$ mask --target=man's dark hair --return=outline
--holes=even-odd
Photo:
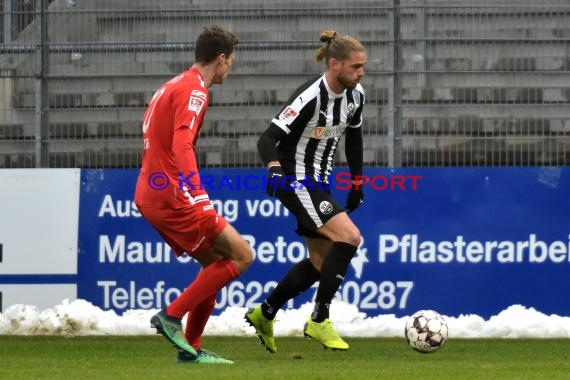
[[[222,53],[228,56],[234,51],[235,46],[239,42],[236,36],[232,33],[217,26],[210,27],[206,27],[196,40],[195,49],[195,61],[202,64],[208,64],[214,61]]]

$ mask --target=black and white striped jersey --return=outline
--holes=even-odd
[[[334,156],[340,139],[346,128],[360,128],[362,121],[362,111],[364,103],[364,91],[360,83],[354,89],[347,89],[339,94],[333,92],[329,87],[324,74],[317,78],[310,80],[299,87],[279,113],[271,122],[287,134],[280,140],[277,147],[278,158],[286,175],[294,175],[299,180],[311,178],[318,182],[329,184],[328,180],[334,161]]]

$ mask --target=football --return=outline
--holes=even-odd
[[[446,320],[437,312],[433,310],[420,310],[413,314],[407,321],[405,327],[405,337],[409,345],[415,350],[422,353],[430,353],[439,350],[446,342],[448,335],[448,328]]]

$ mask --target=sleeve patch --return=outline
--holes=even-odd
[[[199,90],[193,90],[190,97],[188,105],[188,110],[193,111],[197,114],[199,114],[205,102],[206,102],[207,96],[205,93]]]
[[[284,121],[288,124],[294,120],[298,115],[298,112],[296,111],[292,108],[288,106],[283,110],[279,116],[279,119]]]

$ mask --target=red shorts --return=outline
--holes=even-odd
[[[210,249],[214,241],[227,225],[227,221],[212,208],[209,202],[202,202],[193,206],[189,205],[176,210],[167,208],[163,209],[137,205],[138,209],[143,216],[159,233],[165,241],[173,250],[178,257],[185,253],[191,256],[196,256]]]

